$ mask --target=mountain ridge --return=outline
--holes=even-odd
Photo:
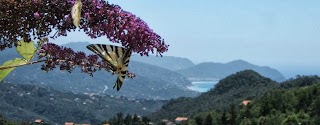
[[[206,62],[198,63],[200,64],[195,64],[187,58],[168,56],[159,57],[151,55],[149,56],[141,56],[136,54],[131,57],[131,61],[132,60],[152,65],[164,68],[172,71],[176,71],[186,77],[190,80],[209,79],[221,79],[227,76],[245,69],[249,69],[254,70],[267,77],[279,82],[285,81],[286,79],[282,73],[277,70],[267,66],[258,66],[241,59],[234,60],[226,63]],[[68,47],[73,48],[78,51],[88,52],[85,46],[91,43],[85,42],[72,42],[64,45],[64,46]]]
[[[267,66],[259,66],[255,65],[243,60],[235,60],[227,63],[223,63],[207,62],[200,63],[192,67],[176,71],[179,73],[188,78],[209,79],[207,78],[220,79],[224,78],[227,76],[240,71],[248,69],[253,70],[257,72],[266,77],[268,77],[276,81],[280,82],[286,80],[286,78],[280,72],[275,69],[271,68]]]

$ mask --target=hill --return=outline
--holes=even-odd
[[[94,53],[86,48],[86,46],[90,44],[89,42],[71,42],[61,45],[62,46],[66,47],[71,48],[75,51],[81,51],[87,54],[94,54]]]
[[[24,85],[5,83],[0,83],[0,113],[6,117],[16,121],[27,121],[32,122],[37,118],[44,119],[44,121],[54,124],[56,123],[61,124],[67,121],[71,121],[77,123],[81,123],[100,124],[101,122],[110,118],[119,112],[128,113],[138,113],[138,115],[144,115],[148,113],[152,112],[160,108],[166,101],[140,100],[142,99],[130,100],[124,97],[118,98],[107,96],[102,96],[90,94],[83,94],[65,93],[55,90],[51,88],[43,88],[30,85]]]
[[[186,58],[177,57],[169,56],[162,56],[164,57],[157,56],[144,56],[134,55],[133,57],[132,55],[132,60],[149,64],[161,67],[169,70],[174,71],[191,67],[195,65],[193,62]]]
[[[133,79],[127,78],[120,92],[118,92],[112,88],[116,80],[117,75],[113,75],[104,71],[104,70],[96,72],[92,78],[87,74],[81,73],[80,69],[77,69],[71,73],[57,69],[47,72],[41,70],[41,64],[37,64],[19,67],[9,74],[3,81],[19,84],[29,84],[36,85],[42,87],[51,87],[57,90],[62,91],[77,93],[90,93],[106,95],[110,95],[118,97],[123,96],[133,99],[135,98],[146,99],[157,99],[161,100],[166,99],[177,98],[182,96],[189,97],[193,97],[199,94],[199,93],[188,89],[187,86],[191,85],[191,82],[184,77],[177,73],[163,68],[139,62],[131,61],[129,65],[129,71],[134,73],[138,76]],[[19,56],[14,49],[9,49],[0,53],[0,62],[3,63],[4,61],[12,59]],[[83,42],[80,47],[85,47]],[[5,55],[11,55],[9,56],[3,56]]]
[[[210,62],[202,63],[199,64],[189,68],[178,70],[178,74],[179,73],[186,77],[190,79],[220,79],[225,78],[225,77],[237,72],[248,69],[253,70],[257,72],[263,76],[270,78],[273,80],[278,81],[284,81],[285,77],[278,71],[269,67],[262,67],[254,65],[242,60],[236,60],[231,62],[223,64],[224,63],[214,63]]]
[[[221,80],[216,84],[214,88],[209,91],[202,94],[197,97],[193,98],[184,98],[172,99],[166,104],[158,111],[149,115],[151,119],[155,120],[171,118],[174,118],[178,116],[190,116],[200,112],[216,109],[227,109],[229,105],[233,103],[236,104],[240,102],[245,99],[254,99],[262,96],[266,92],[275,88],[279,88],[279,84],[272,80],[268,78],[262,76],[256,72],[252,70],[243,70],[245,71],[238,72],[227,77]]]
[[[204,112],[200,112],[188,119],[188,124],[195,124],[199,125],[207,123],[218,125],[230,124],[245,125],[254,124],[277,125],[299,125],[297,124],[306,125],[316,125],[320,124],[319,120],[320,116],[320,81],[309,80],[311,79],[315,79],[315,76],[304,76],[293,79],[285,81],[286,84],[290,83],[290,85],[299,85],[294,87],[289,87],[275,89],[270,91],[266,93],[260,98],[252,100],[246,105],[230,105],[228,111],[210,110]]]

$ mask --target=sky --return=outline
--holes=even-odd
[[[131,12],[139,17],[143,20],[170,45],[168,52],[163,55],[168,56],[175,56],[188,58],[195,63],[208,62],[216,62],[225,63],[234,60],[241,59],[260,66],[268,66],[276,69],[283,73],[286,77],[292,77],[298,74],[305,75],[320,75],[320,0],[221,0],[138,0],[109,0],[109,3],[120,5],[125,10]],[[92,43],[109,43],[106,38],[91,39],[83,33],[76,32],[69,35],[65,38],[59,38],[53,41],[62,44],[68,42],[88,41]]]

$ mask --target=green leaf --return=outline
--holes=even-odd
[[[17,59],[7,61],[1,66],[0,67],[2,67],[13,66],[27,63],[26,60],[25,60],[21,58],[15,58]],[[2,81],[10,72],[16,68],[17,67],[12,67],[14,68],[3,69],[5,70],[0,70],[0,81]]]
[[[17,49],[17,51],[22,57],[28,61],[30,61],[33,57],[36,52],[36,47],[35,49],[34,43],[35,42],[31,41],[28,43],[29,42],[24,42],[24,40],[20,40],[16,49]]]

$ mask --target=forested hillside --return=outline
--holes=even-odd
[[[252,100],[247,106],[234,104],[230,105],[227,110],[213,110],[200,113],[193,116],[191,120],[189,120],[189,125],[204,125],[202,124],[211,125],[262,125],[260,124],[267,125],[319,125],[320,113],[320,81],[312,85],[310,84],[303,87],[298,86],[294,88],[284,89],[286,88],[281,88],[267,92],[261,98]],[[297,79],[285,82],[288,83],[295,84],[300,81],[302,85],[301,78],[297,78]],[[304,79],[309,77],[308,76],[304,76]],[[314,78],[314,76],[311,76],[310,79]]]
[[[191,116],[200,112],[216,109],[220,109],[222,110],[227,109],[229,105],[233,103],[238,105],[242,100],[247,99],[255,99],[260,97],[266,92],[275,88],[279,88],[279,84],[272,80],[268,78],[264,77],[260,75],[256,72],[251,70],[245,70],[229,76],[222,80],[212,89],[208,92],[204,93],[199,96],[195,98],[181,98],[170,100],[170,102],[162,107],[162,109],[150,115],[150,118],[154,120],[174,118],[178,116]]]
[[[110,118],[114,115],[119,112],[143,115],[150,113],[159,109],[166,101],[141,100],[143,99],[130,100],[124,97],[118,98],[107,96],[102,96],[90,94],[76,94],[69,92],[65,93],[63,92],[57,91],[51,88],[44,88],[28,85],[11,84],[7,83],[0,83],[0,114],[2,114],[6,117],[13,120],[18,121],[22,121],[31,122],[38,118],[42,119],[49,123],[56,123],[61,124],[67,121],[72,121],[78,123],[83,123],[100,124],[101,122]]]

